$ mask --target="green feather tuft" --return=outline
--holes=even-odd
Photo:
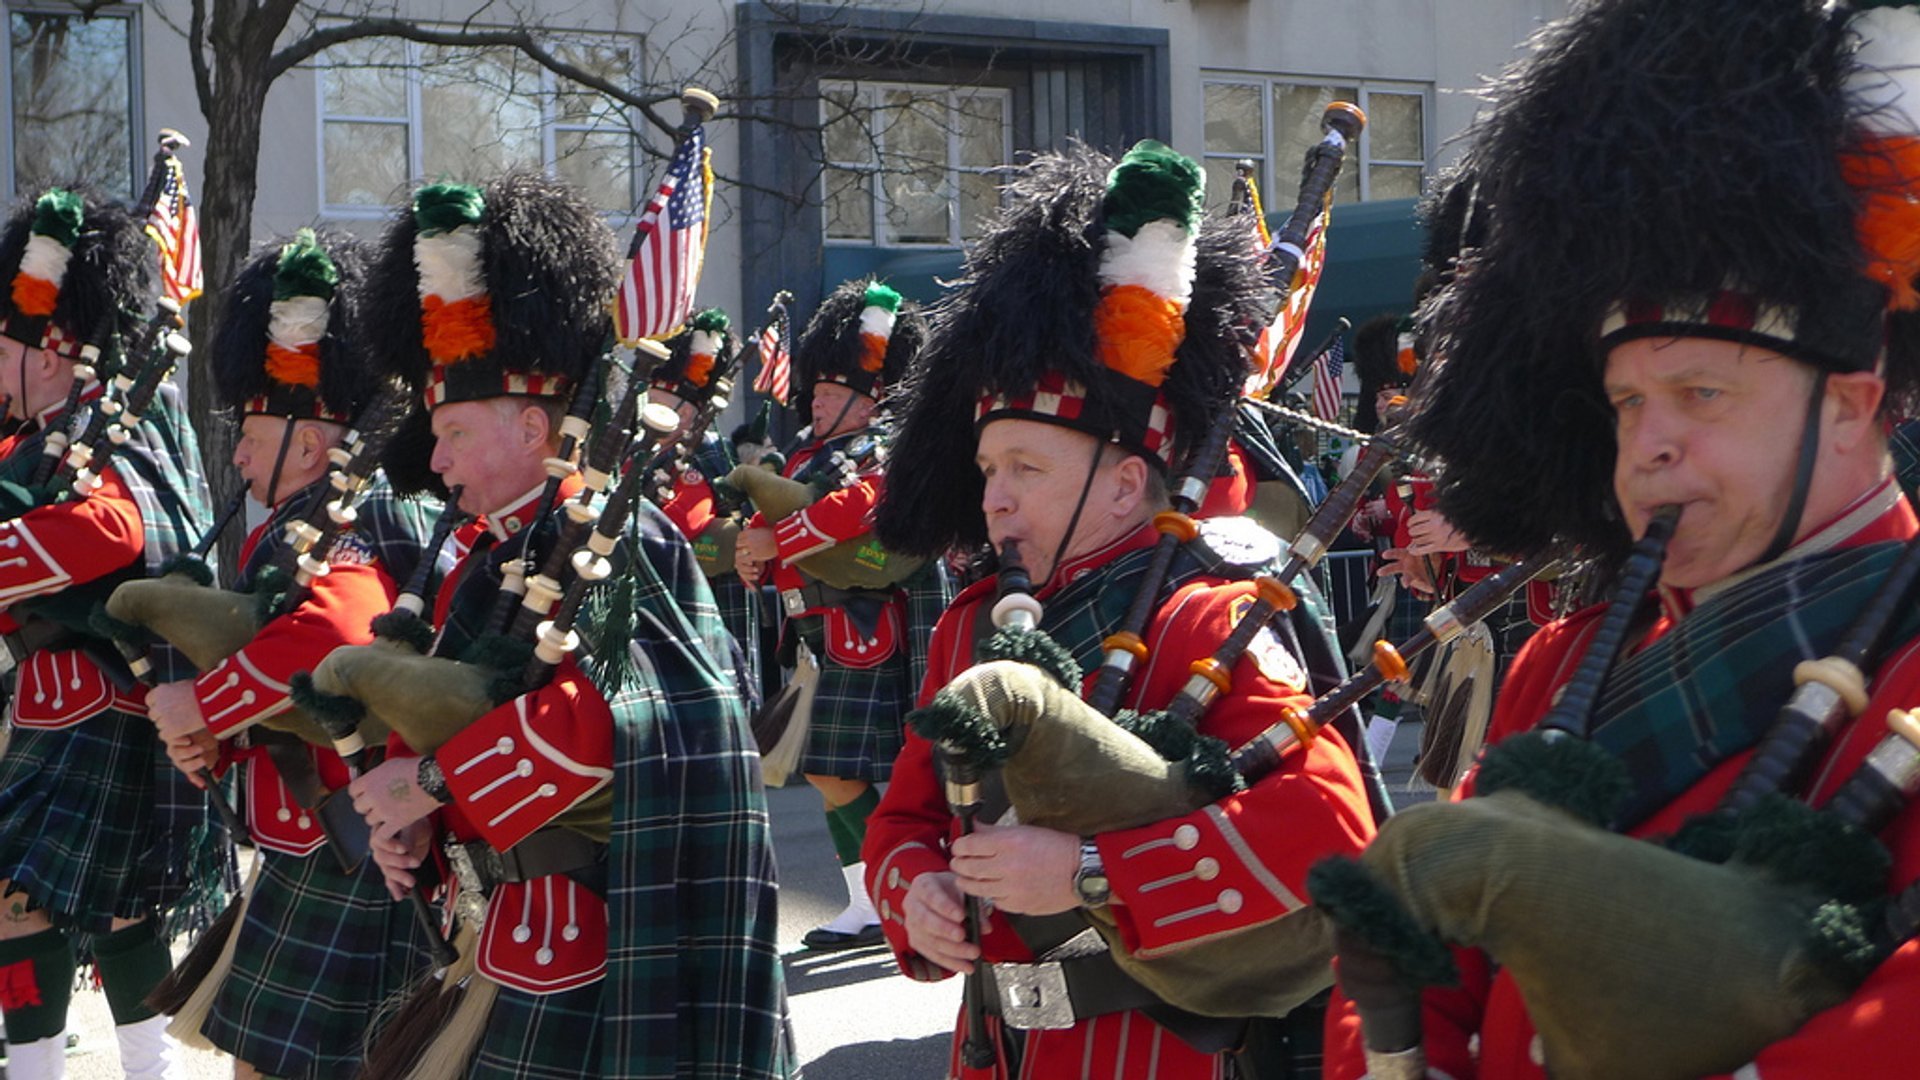
[[[1148,745],[1162,760],[1172,762],[1187,759],[1192,752],[1196,736],[1193,728],[1172,718],[1164,709],[1139,712],[1132,710],[1122,710],[1112,718],[1116,725]]]
[[[1210,803],[1247,789],[1245,781],[1232,766],[1230,748],[1225,741],[1211,736],[1196,735],[1187,758],[1187,782],[1204,793]]]
[[[890,312],[897,312],[904,297],[896,290],[877,281],[867,285],[863,302],[865,307],[878,307]]]
[[[904,720],[917,734],[937,744],[948,758],[959,764],[979,769],[995,768],[1012,754],[1002,731],[962,696],[943,689],[925,706],[908,713]]]
[[[110,640],[140,646],[150,645],[156,639],[149,630],[139,625],[122,621],[110,615],[103,605],[95,605],[90,618],[91,628],[96,635]]]
[[[1619,761],[1602,748],[1560,732],[1536,731],[1505,739],[1484,755],[1475,783],[1477,794],[1490,795],[1500,790],[1511,789],[1601,827],[1608,825],[1632,791],[1632,783]]]
[[[1808,918],[1806,945],[1816,973],[1845,988],[1857,987],[1886,957],[1886,951],[1878,942],[1872,928],[1883,924],[1885,914],[1884,900],[1858,905],[1827,901],[1818,907]]]
[[[984,644],[977,654],[978,661],[1007,660],[1027,663],[1040,668],[1061,685],[1077,693],[1082,681],[1082,670],[1073,656],[1050,635],[1043,631],[1002,630],[997,630]]]
[[[467,185],[440,183],[421,188],[415,195],[413,209],[417,231],[422,238],[436,236],[462,226],[478,223],[484,214],[485,204],[483,193],[479,188]]]
[[[494,673],[488,685],[488,695],[497,706],[527,693],[526,672],[533,655],[533,642],[513,639],[503,634],[489,634],[476,639],[460,657],[461,662],[485,668]]]
[[[294,673],[289,681],[289,696],[296,706],[330,731],[337,727],[356,727],[367,713],[363,703],[351,696],[330,694],[317,690],[310,672],[302,671]]]
[[[50,188],[36,200],[31,232],[53,239],[64,247],[71,249],[84,223],[84,201],[79,195],[61,188]]]
[[[715,307],[703,310],[695,314],[688,324],[690,329],[715,334],[723,334],[730,328],[730,319],[723,309]]]
[[[1446,943],[1419,924],[1393,892],[1361,861],[1339,855],[1322,859],[1310,868],[1306,884],[1315,904],[1332,919],[1338,929],[1336,937],[1342,957],[1343,988],[1346,984],[1348,951],[1372,953],[1389,965],[1400,983],[1421,987],[1452,985],[1458,981],[1458,972]],[[1346,988],[1350,996],[1359,988]]]
[[[1771,877],[1786,884],[1803,885],[1843,902],[1856,903],[1884,896],[1891,856],[1876,838],[1830,814],[1820,812],[1796,800],[1775,794],[1765,797],[1741,815],[1731,860],[1765,869]]]
[[[602,610],[597,613],[596,629],[590,652],[595,660],[595,680],[609,698],[619,693],[630,674],[631,651],[628,646],[633,638],[634,628],[635,574],[622,574]]]
[[[159,572],[161,577],[177,574],[184,576],[195,583],[204,586],[213,586],[215,578],[214,573],[203,558],[187,553],[181,553],[171,558],[162,565]]]
[[[303,228],[297,232],[294,240],[282,247],[276,269],[274,283],[274,297],[276,301],[308,296],[331,299],[339,280],[338,271],[327,252],[319,243],[313,229]]]
[[[370,629],[377,638],[405,644],[421,655],[425,655],[431,648],[435,632],[431,624],[417,614],[409,611],[396,610],[373,618]]]
[[[1155,140],[1144,140],[1132,147],[1110,173],[1103,208],[1106,228],[1132,238],[1143,225],[1156,220],[1172,220],[1191,233],[1200,214],[1204,197],[1204,170],[1191,159]]]

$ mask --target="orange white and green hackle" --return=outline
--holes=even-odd
[[[1092,314],[1095,356],[1102,367],[1120,380],[1091,395],[1109,400],[1101,409],[1088,411],[1089,388],[1054,370],[1041,376],[1030,394],[989,393],[980,398],[975,417],[1028,414],[1078,426],[1077,421],[1119,429],[1119,439],[1167,462],[1172,452],[1173,412],[1160,392],[1186,334],[1186,313],[1191,299],[1196,262],[1196,241],[1204,191],[1204,172],[1198,164],[1159,142],[1146,140],[1133,147],[1110,172],[1102,210],[1105,231],[1098,270],[1099,302]]]
[[[1848,25],[1859,41],[1848,86],[1859,120],[1860,146],[1843,159],[1849,180],[1860,193],[1858,232],[1868,258],[1867,274],[1889,287],[1889,307],[1898,310],[1920,310],[1920,5],[1881,6],[1860,12]]]
[[[36,328],[28,344],[53,350],[65,356],[76,356],[82,343],[65,334],[59,325],[52,319],[85,216],[85,203],[79,195],[61,188],[53,188],[40,195],[34,206],[29,237],[18,268],[11,283],[11,297],[14,314],[24,317],[23,325]]]
[[[286,400],[297,399],[306,405],[294,411],[300,415],[346,423],[352,417],[332,414],[321,401],[321,342],[327,333],[340,274],[334,262],[311,229],[302,229],[280,249],[274,273],[273,298],[269,308],[264,368],[271,390],[246,403],[245,412],[286,414]]]

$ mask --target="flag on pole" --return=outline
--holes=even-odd
[[[689,317],[703,264],[711,190],[710,152],[704,143],[703,127],[696,126],[677,148],[660,185],[639,219],[615,302],[616,334],[629,347],[642,338],[662,338],[672,333]]]
[[[1313,407],[1315,415],[1321,419],[1330,421],[1339,418],[1343,404],[1341,381],[1344,368],[1344,336],[1335,336],[1331,343],[1314,362],[1313,393]]]
[[[1326,247],[1326,234],[1333,199],[1330,194],[1309,230],[1304,250],[1285,302],[1272,323],[1263,333],[1256,348],[1260,366],[1250,381],[1249,392],[1264,398],[1284,375],[1299,347],[1311,302],[1324,268]]]
[[[203,279],[197,214],[191,202],[183,169],[177,158],[169,156],[166,163],[166,177],[159,197],[144,226],[159,250],[163,294],[183,305],[203,293]]]
[[[791,356],[786,344],[787,330],[787,315],[784,308],[779,308],[773,319],[758,335],[757,345],[761,366],[752,387],[755,392],[769,395],[783,405],[787,403],[790,390],[790,372]]]

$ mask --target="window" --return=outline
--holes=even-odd
[[[888,246],[921,245],[955,247],[979,235],[982,221],[999,204],[996,171],[1010,159],[1010,94],[1003,89],[867,82],[823,82],[821,88],[825,157],[824,219],[826,240]]]
[[[517,166],[542,167],[583,188],[601,209],[625,215],[635,204],[635,140],[622,104],[559,77],[512,48],[457,48],[426,45],[387,38],[369,38],[328,48],[320,81],[322,200],[327,212],[345,217],[381,213],[418,183],[436,181],[479,182]],[[552,48],[563,60],[619,83],[635,82],[641,42],[628,36],[597,35],[554,42]]]
[[[1358,104],[1369,118],[1356,151],[1351,147],[1337,183],[1336,201],[1360,201],[1411,198],[1419,196],[1426,158],[1425,104],[1429,90],[1416,85],[1367,82],[1325,83],[1277,78],[1222,76],[1204,81],[1205,139],[1209,205],[1224,205],[1228,199],[1236,160],[1252,159],[1267,212],[1290,210],[1305,153],[1322,138],[1320,123],[1326,105],[1340,99]]]
[[[136,162],[140,155],[134,136],[133,21],[128,14],[102,14],[86,20],[78,15],[15,11],[9,13],[10,50],[12,179],[16,192],[29,192],[53,183],[83,179],[104,191],[136,196]]]

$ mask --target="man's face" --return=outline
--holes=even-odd
[[[241,422],[240,435],[232,454],[232,462],[247,485],[248,494],[258,503],[269,506],[269,496],[282,497],[298,487],[290,487],[284,474],[277,491],[269,493],[268,488],[289,422],[284,416],[247,415]]]
[[[7,415],[18,417],[25,416],[21,389],[22,363],[27,346],[23,343],[10,337],[0,335],[0,396],[7,404]]]
[[[1057,425],[1022,419],[1001,419],[990,422],[980,432],[975,460],[986,484],[982,502],[990,540],[998,552],[1009,540],[1018,542],[1021,559],[1037,586],[1051,578],[1054,558],[1088,483],[1088,472],[1098,445],[1092,436]],[[1103,456],[1078,526],[1063,555],[1067,559],[1087,553],[1110,538],[1104,511],[1114,497],[1106,481],[1113,470]]]
[[[521,408],[508,406],[500,398],[444,404],[432,411],[431,426],[436,439],[431,465],[449,489],[458,486],[464,489],[458,506],[467,513],[484,514],[502,510],[541,481],[544,476],[545,443],[527,438]]]
[[[1605,387],[1614,412],[1618,446],[1613,486],[1632,533],[1638,537],[1658,506],[1677,503],[1684,509],[1663,566],[1662,583],[1685,589],[1711,583],[1754,564],[1765,552],[1788,506],[1813,374],[1808,367],[1762,348],[1702,338],[1644,338],[1623,343],[1609,352],[1604,373]]]
[[[876,404],[874,399],[835,382],[821,381],[812,385],[811,418],[815,439],[825,439],[864,428],[870,424]]]

